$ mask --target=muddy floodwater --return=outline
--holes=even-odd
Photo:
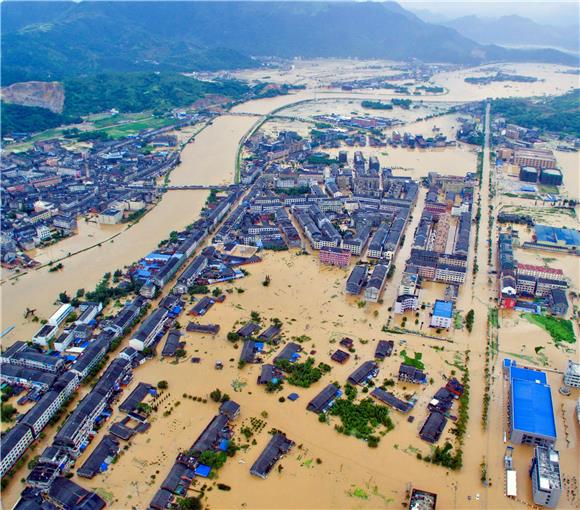
[[[484,397],[488,315],[495,307],[496,283],[487,260],[488,214],[483,214],[476,250],[473,232],[467,280],[460,290],[456,308],[462,316],[474,309],[475,323],[471,334],[464,328],[437,333],[427,327],[431,302],[444,296],[445,286],[425,282],[420,297],[426,308],[406,315],[408,332],[401,334],[383,332],[383,326],[399,327],[403,317],[394,315],[391,309],[425,200],[426,189],[422,188],[381,304],[366,303],[344,292],[348,270],[320,266],[315,254],[261,252],[262,262],[246,266],[250,274],[234,283],[219,284],[227,299],[214,307],[199,322],[220,324],[221,330],[215,337],[185,332],[187,358],[178,363],[156,357],[137,369],[122,399],[140,382],[169,381],[157,412],[152,413],[150,430],[134,436],[110,469],[91,480],[73,477],[81,486],[98,491],[114,509],[145,509],[167,475],[178,453],[189,448],[219,409],[208,395],[218,387],[241,405],[241,413],[234,423],[234,440],[245,447],[220,470],[216,480],[196,479],[191,495],[204,488],[204,505],[211,509],[394,509],[406,507],[405,492],[410,486],[438,493],[438,509],[520,509],[531,506],[531,485],[528,473],[532,452],[529,447],[515,446],[514,460],[518,483],[518,499],[504,497],[504,435],[507,429],[507,390],[500,370],[503,357],[514,357],[522,364],[549,369],[563,477],[578,482],[579,431],[574,408],[579,390],[566,397],[558,392],[566,359],[578,359],[577,345],[556,346],[548,333],[515,312],[500,312],[497,349],[489,364],[491,404],[486,429],[482,425],[482,402]],[[55,309],[58,292],[74,293],[78,288],[92,289],[104,273],[123,267],[155,248],[160,240],[195,220],[204,204],[207,191],[167,191],[158,204],[134,225],[102,226],[79,219],[79,234],[34,254],[42,263],[84,250],[62,261],[64,269],[50,274],[47,267],[10,279],[3,273],[1,330],[16,326],[2,341],[3,347],[18,339],[28,340],[40,325],[23,319],[26,307],[35,308],[40,318],[48,317]],[[180,165],[171,173],[170,184],[228,184],[233,180],[239,140],[266,114],[292,104],[281,113],[309,116],[336,111],[345,115],[360,110],[360,99],[393,97],[385,91],[343,92],[326,88],[342,68],[344,78],[392,72],[391,63],[335,61],[302,62],[285,71],[266,70],[237,72],[240,77],[306,84],[307,88],[294,94],[244,103],[214,120],[183,148]],[[395,341],[394,355],[381,362],[377,382],[396,377],[404,349],[408,354],[421,353],[429,383],[422,386],[400,383],[389,389],[401,398],[417,398],[411,421],[393,409],[390,413],[395,429],[381,436],[378,448],[369,448],[364,441],[337,433],[338,417],[322,424],[305,406],[329,382],[343,383],[358,364],[373,358],[376,345],[381,338]],[[283,341],[301,338],[305,356],[332,365],[332,371],[307,389],[286,385],[280,393],[268,394],[257,382],[260,365],[237,367],[241,345],[230,343],[225,336],[256,312],[266,327],[275,318],[282,322]],[[422,461],[432,448],[418,437],[431,397],[465,360],[468,351],[471,386],[468,424],[463,447],[463,468],[456,472]],[[490,71],[481,69],[439,73],[432,81],[449,89],[446,95],[420,98],[438,105],[487,97],[557,93],[567,91],[578,78],[559,72],[566,68],[554,66],[502,65],[503,70],[543,78],[537,84],[492,84],[487,88],[465,84],[464,77]],[[382,166],[394,168],[394,173],[419,178],[431,170],[459,176],[476,170],[477,155],[472,147],[461,144],[439,149],[361,148],[365,156],[378,155]],[[283,430],[297,445],[264,480],[251,476],[248,470],[267,443],[271,429]],[[459,119],[452,114],[420,121],[430,107],[423,105],[421,110],[404,112],[406,125],[400,130],[430,135],[435,128],[452,138]],[[580,287],[577,257],[515,249],[519,261],[562,268],[575,292]],[[482,207],[533,207],[533,202],[487,193],[493,168],[485,151],[482,190],[477,192]],[[578,185],[577,155],[557,153],[570,189]],[[344,336],[354,339],[354,352],[343,366],[329,361]],[[4,508],[11,508],[23,486],[19,480],[27,475],[24,467],[1,497]],[[112,415],[76,463],[79,468],[119,414],[117,403]],[[548,224],[578,225],[575,217],[542,212]],[[558,508],[578,508],[578,497],[564,491]],[[272,119],[262,127],[266,131],[290,127],[294,121]],[[486,463],[490,486],[484,487],[480,480],[482,463]],[[279,348],[266,346],[264,361],[269,363]],[[455,445],[450,421],[439,444],[447,439]],[[179,134],[182,143],[197,131],[188,128]],[[38,454],[57,430],[49,427]],[[532,233],[520,225],[520,239],[527,240]],[[244,426],[254,430],[247,439],[240,431]],[[294,403],[285,398],[294,391],[300,396]],[[223,362],[224,370],[214,370],[217,360]],[[471,270],[476,259],[480,270],[475,275]],[[229,491],[219,490],[217,482],[231,487]],[[179,320],[184,327],[190,318],[183,315]],[[190,363],[190,357],[200,357],[200,363]],[[382,115],[399,115],[399,109]],[[271,284],[262,285],[268,275]]]

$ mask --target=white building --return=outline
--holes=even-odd
[[[46,241],[52,238],[52,234],[50,228],[44,225],[40,225],[36,227],[36,233],[38,238],[41,242]]]
[[[72,331],[65,331],[58,336],[54,343],[54,347],[58,352],[63,352],[69,347],[72,342],[74,338]]]
[[[416,310],[419,308],[419,304],[418,295],[414,294],[405,294],[397,297],[395,301],[394,308],[394,314],[401,314],[408,310]]]
[[[32,342],[36,344],[44,347],[48,347],[50,342],[54,337],[57,331],[57,327],[49,324],[44,324],[41,328],[32,338]]]
[[[142,351],[153,343],[159,333],[163,330],[167,317],[167,311],[163,308],[158,308],[145,320],[129,342],[129,346],[138,351]]]
[[[576,388],[580,388],[580,363],[576,363],[571,360],[569,360],[563,380],[565,385],[570,386]]]
[[[72,305],[67,303],[62,305],[48,320],[48,324],[54,326],[58,327],[66,318],[71,312],[72,314],[73,309]]]
[[[34,440],[33,434],[31,429],[25,425],[21,424],[16,424],[9,432],[2,436],[2,448],[0,454],[0,476],[4,476],[16,463]]]
[[[430,327],[443,328],[450,328],[452,324],[453,316],[453,303],[450,301],[436,300],[433,308],[433,312],[430,323]]]
[[[118,209],[114,209],[110,208],[100,213],[98,217],[98,224],[117,224],[122,220],[123,216],[123,211]]]

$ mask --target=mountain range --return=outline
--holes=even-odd
[[[254,57],[264,56],[293,57],[341,57],[407,60],[415,58],[423,61],[468,64],[503,61],[540,61],[577,65],[576,57],[553,49],[516,50],[474,41],[451,27],[427,23],[394,2],[341,2],[239,1],[209,2],[153,1],[33,2],[5,1],[0,4],[2,19],[2,85],[29,80],[60,80],[66,77],[114,71],[187,71],[248,68],[259,64]]]
[[[578,22],[567,27],[557,27],[540,24],[528,18],[516,15],[504,16],[496,18],[490,18],[472,15],[442,22],[443,25],[453,28],[466,37],[483,44],[494,44],[517,47],[526,46],[547,47],[560,48],[578,53],[580,43]]]

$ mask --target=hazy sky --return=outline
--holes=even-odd
[[[530,18],[539,23],[546,24],[554,24],[566,26],[579,25],[580,5],[577,0],[563,1],[546,1],[512,0],[508,2],[499,0],[446,0],[442,1],[432,0],[405,0],[400,2],[402,6],[410,10],[429,10],[437,17],[450,19],[466,15],[474,14],[487,17],[497,17],[505,15],[516,14]]]

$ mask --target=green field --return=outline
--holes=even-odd
[[[407,365],[412,366],[420,370],[424,370],[425,366],[422,360],[422,352],[415,352],[413,358],[408,356],[406,351],[402,350],[399,355],[404,358],[403,363]]]
[[[106,117],[101,114],[87,117],[87,121],[91,123],[94,127],[94,131],[104,132],[113,139],[119,139],[131,135],[135,135],[144,130],[149,129],[155,129],[173,124],[175,119],[167,117],[153,117],[150,112],[140,112],[142,113],[121,114],[113,116],[106,114]],[[11,145],[5,147],[8,152],[18,152],[25,151],[31,148],[33,143],[54,138],[63,138],[63,132],[72,126],[63,126],[63,127],[46,130],[38,133],[22,143]]]
[[[117,139],[132,135],[138,134],[140,132],[147,129],[155,129],[173,124],[175,123],[175,119],[169,118],[164,118],[148,117],[137,121],[113,125],[109,127],[96,130],[104,132],[113,139]]]
[[[548,332],[556,344],[563,342],[574,344],[576,340],[572,322],[569,320],[548,316],[538,315],[526,313],[522,315],[530,322],[537,325]]]

